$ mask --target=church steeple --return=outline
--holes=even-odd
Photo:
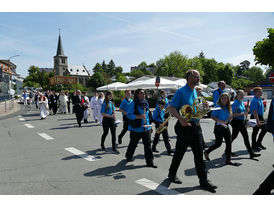
[[[57,49],[56,56],[65,56],[62,44],[60,33],[59,32],[59,36]]]
[[[54,67],[55,75],[62,76],[66,75],[68,73],[68,69],[67,56],[65,56],[62,44],[60,32],[60,28],[59,30],[59,36],[57,49],[56,56],[54,56]]]

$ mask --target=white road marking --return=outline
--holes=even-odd
[[[166,187],[158,184],[145,178],[143,178],[141,179],[136,181],[136,183],[140,184],[141,185],[157,192],[164,195],[177,195],[182,194],[174,190],[169,189]]]
[[[23,124],[28,128],[33,128],[35,127],[30,124]]]
[[[38,133],[38,135],[39,135],[43,138],[47,140],[51,140],[55,139],[45,133]]]
[[[68,147],[70,148],[66,148],[64,149],[80,157],[89,161],[95,161],[99,159],[95,157],[81,151],[73,147]]]
[[[18,115],[19,118],[24,117],[22,115]]]
[[[23,118],[19,118],[20,121],[25,121],[25,119]]]

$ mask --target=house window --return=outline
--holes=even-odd
[[[65,59],[62,59],[62,64],[65,64]]]
[[[79,72],[79,69],[77,69],[77,72]]]
[[[85,70],[82,71],[85,72]]]
[[[73,71],[71,68],[70,71]]]

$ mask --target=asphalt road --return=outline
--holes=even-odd
[[[84,124],[82,128],[78,128],[74,114],[60,114],[49,116],[44,120],[40,120],[38,109],[30,111],[23,107],[19,113],[0,120],[0,194],[59,195],[81,194],[90,195],[157,195],[161,194],[208,195],[212,194],[200,188],[194,165],[193,155],[189,147],[182,161],[177,175],[182,178],[183,184],[179,185],[168,182],[167,176],[172,157],[167,155],[163,141],[159,141],[157,148],[161,153],[155,153],[155,164],[159,167],[155,169],[145,167],[143,144],[140,142],[134,154],[134,162],[125,163],[125,155],[129,140],[129,132],[124,136],[122,145],[118,145],[119,155],[111,154],[111,140],[110,133],[107,137],[105,144],[107,152],[99,151],[100,140],[102,133],[102,127],[91,121],[91,115],[89,119],[90,123]],[[238,167],[224,165],[225,159],[224,153],[225,144],[210,154],[211,161],[206,163],[208,171],[208,178],[218,187],[216,195],[248,195],[253,193],[264,179],[273,169],[274,145],[272,135],[267,133],[262,143],[268,148],[259,152],[263,155],[255,160],[250,160],[241,135],[233,142],[233,151],[238,155],[231,160],[242,164]],[[210,146],[215,141],[213,132],[214,122],[210,119],[202,119],[201,123],[206,143]],[[176,142],[176,136],[174,130],[175,119],[171,119],[169,126],[170,143],[173,149]],[[117,128],[117,137],[122,129],[120,124]],[[119,111],[117,117],[121,120],[121,115]]]

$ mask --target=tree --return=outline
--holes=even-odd
[[[106,81],[102,73],[101,72],[97,72],[95,73],[94,73],[90,79],[88,81],[88,87],[91,87],[96,89],[96,88],[101,86],[106,85]]]
[[[237,70],[237,73],[236,73],[238,77],[242,75],[243,75],[244,72],[248,70],[249,70],[250,62],[247,60],[246,60],[242,62],[241,61],[240,65]]]
[[[261,81],[265,79],[265,76],[263,74],[263,70],[259,67],[254,66],[249,69],[250,70],[245,71],[243,75],[248,79],[254,82]]]
[[[217,62],[213,59],[203,59],[202,62],[202,68],[204,72],[203,83],[206,84],[211,83],[209,82],[214,82],[218,81],[217,70]]]
[[[122,74],[123,70],[124,69],[120,66],[119,66],[117,67],[116,67],[114,71],[114,75],[118,76],[116,75],[121,74]]]
[[[145,72],[147,67],[148,67],[146,62],[144,61],[142,62],[137,66],[139,70],[140,70],[144,72]]]
[[[107,64],[106,66],[105,61],[104,59],[101,66],[104,72],[107,72]]]
[[[246,79],[239,78],[241,79],[234,78],[236,79],[233,79],[232,83],[230,84],[234,89],[239,90],[237,89],[242,89],[248,85],[254,82],[251,81]]]
[[[119,82],[126,83],[126,81],[127,81],[125,76],[123,74],[119,73],[118,74],[116,80]]]
[[[225,65],[225,67],[222,67],[217,70],[217,74],[218,78],[219,81],[223,80],[227,83],[226,84],[230,85],[232,83],[233,77],[233,72],[232,68],[228,65]]]
[[[115,64],[113,60],[110,60],[109,64],[107,66],[106,73],[109,74],[110,78],[111,77],[114,75],[115,71]]]
[[[199,54],[198,58],[201,59],[205,59],[205,56],[203,51],[202,50]]]
[[[187,61],[188,69],[193,69],[199,71],[201,79],[201,83],[202,82],[204,74],[204,72],[202,68],[202,61],[197,57],[193,57],[195,58],[189,59]]]
[[[140,71],[142,70],[136,69],[138,70],[134,70],[130,73],[130,77],[131,76],[138,78],[144,76],[144,72]]]
[[[185,77],[185,74],[188,68],[187,65],[187,56],[182,55],[179,51],[176,51],[171,53],[163,59],[158,60],[156,63],[156,74],[159,75],[172,76],[181,77]]]
[[[269,32],[268,38],[263,39],[262,41],[258,41],[255,45],[253,49],[253,53],[255,56],[256,65],[258,64],[272,66],[270,67],[274,67],[274,28],[268,28],[268,34]]]
[[[93,69],[93,73],[100,72],[104,71],[103,70],[102,67],[100,63],[96,63],[96,64]]]

